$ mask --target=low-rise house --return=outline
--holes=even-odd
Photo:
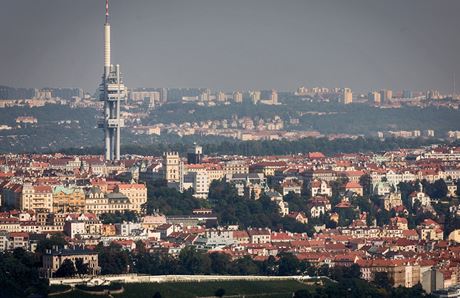
[[[237,242],[241,244],[245,243],[249,243],[250,242],[250,238],[248,232],[244,230],[236,230],[238,231],[233,231],[233,237]]]
[[[23,232],[10,232],[9,235],[8,243],[8,247],[10,250],[14,250],[16,248],[22,248],[26,250],[28,250],[29,246],[29,233]]]
[[[287,216],[292,218],[301,223],[306,224],[308,223],[308,217],[302,212],[290,212]]]
[[[283,197],[292,192],[292,193],[299,195],[301,194],[302,187],[302,184],[300,180],[296,179],[285,179],[281,184]]]
[[[417,202],[419,202],[421,206],[425,207],[430,206],[431,206],[431,199],[428,195],[421,191],[417,192],[414,192],[409,195],[409,196],[412,206]]]
[[[346,191],[350,191],[357,194],[359,196],[363,196],[363,188],[358,182],[354,181],[350,181],[345,185],[345,189]]]
[[[310,184],[311,195],[312,197],[320,195],[322,195],[330,197],[332,196],[332,189],[326,181],[322,180],[313,180]]]
[[[379,196],[384,196],[389,194],[393,191],[394,187],[389,183],[386,181],[381,181],[375,184],[373,192],[375,192],[373,193]]]
[[[312,198],[308,201],[307,208],[309,209],[311,217],[316,218],[320,217],[323,214],[325,214],[331,210],[331,204],[329,200],[325,197],[319,196],[317,196]]]
[[[427,240],[432,241],[443,240],[443,230],[441,226],[438,223],[431,219],[425,219],[417,228],[421,240]]]
[[[386,195],[382,198],[383,202],[384,209],[388,211],[390,211],[390,210],[398,207],[403,205],[401,194],[400,192],[393,192]]]
[[[247,231],[250,239],[250,243],[259,243],[257,244],[264,243],[270,243],[271,241],[271,231],[267,229],[250,229]]]

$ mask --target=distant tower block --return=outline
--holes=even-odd
[[[276,90],[272,90],[271,93],[270,100],[271,98],[271,103],[274,104],[278,104],[278,94]]]
[[[182,163],[179,155],[178,152],[165,152],[163,157],[163,161],[164,179],[169,183],[179,183],[181,180],[182,173],[181,168],[181,163]]]
[[[345,104],[351,104],[353,100],[352,97],[352,92],[350,88],[344,88],[342,91],[342,102]]]
[[[104,106],[103,119],[98,122],[98,126],[104,130],[104,140],[105,160],[120,160],[121,127],[124,127],[124,120],[120,116],[120,109],[121,101],[125,101],[127,94],[127,90],[123,83],[120,70],[120,66],[118,64],[115,66],[111,64],[111,58],[110,25],[108,21],[109,15],[109,9],[108,0],[106,0],[106,12],[104,28],[104,72],[102,77],[102,81],[99,87],[100,100],[104,102]]]
[[[242,103],[243,101],[243,96],[242,92],[238,91],[235,91],[233,94],[233,101],[236,103]]]
[[[188,150],[187,156],[187,160],[188,164],[200,164],[202,161],[203,155],[202,151],[202,147],[196,144],[194,144],[194,146]]]

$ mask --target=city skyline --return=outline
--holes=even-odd
[[[431,1],[406,1],[402,3],[394,1],[352,1],[345,3],[334,1],[293,1],[288,5],[282,5],[273,1],[227,2],[196,1],[192,3],[173,1],[166,3],[137,2],[128,4],[114,0],[111,6],[118,32],[114,34],[115,59],[125,67],[127,87],[209,87],[214,90],[265,89],[291,90],[303,85],[348,87],[359,92],[376,89],[411,90],[439,89],[449,94],[453,88],[453,74],[460,76],[460,64],[456,58],[460,45],[456,36],[460,23],[454,16],[460,5],[454,1],[435,2]],[[21,87],[61,86],[80,87],[90,91],[96,90],[102,59],[102,35],[100,13],[103,9],[103,1],[53,2],[4,1],[0,22],[6,46],[0,49],[3,69],[0,73],[0,84]],[[15,22],[12,18],[21,20],[12,32],[10,24]]]

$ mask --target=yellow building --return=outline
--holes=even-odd
[[[448,240],[450,241],[453,241],[459,243],[460,243],[460,229],[458,229],[453,231],[449,234]]]
[[[85,195],[83,190],[78,188],[72,187],[57,186],[53,188],[53,213],[66,212],[79,212],[85,210]]]

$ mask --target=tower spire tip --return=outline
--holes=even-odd
[[[105,19],[106,23],[108,23],[109,11],[109,2],[110,1],[106,0],[106,16],[105,14],[106,21]]]

